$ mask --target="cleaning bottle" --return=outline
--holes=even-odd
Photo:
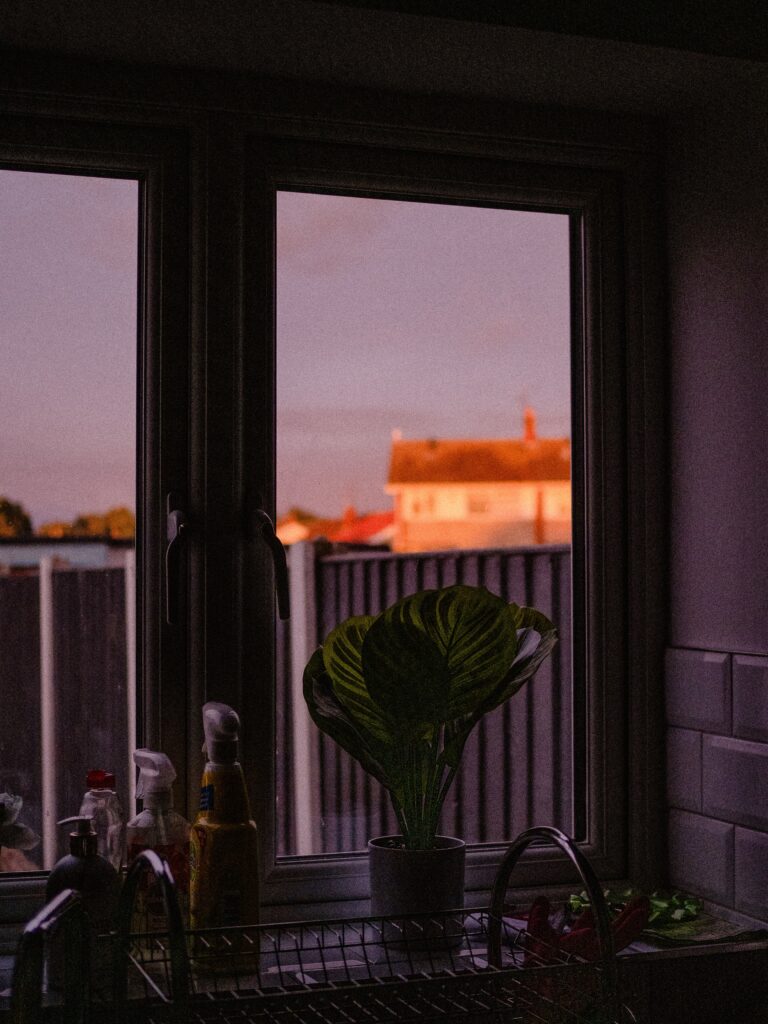
[[[218,702],[209,702],[202,707],[207,759],[202,777],[199,810],[191,833],[190,924],[193,929],[258,923],[259,909],[258,850],[256,825],[252,819],[243,771],[238,759],[239,717],[230,706]]]
[[[99,769],[90,769],[86,777],[87,789],[80,808],[79,817],[91,817],[98,840],[98,853],[112,864],[117,871],[121,870],[124,858],[124,839],[125,817],[115,787],[115,777],[113,773]]]
[[[59,825],[72,824],[76,827],[69,835],[70,853],[59,860],[50,872],[46,887],[46,901],[48,902],[65,889],[70,888],[80,892],[82,904],[91,926],[91,983],[93,988],[105,992],[109,991],[112,978],[112,944],[107,938],[96,942],[96,936],[106,936],[113,927],[119,892],[119,876],[117,870],[97,852],[98,838],[89,816],[75,816],[58,821]],[[57,956],[52,957],[51,972],[55,988],[56,977],[63,974],[66,951],[60,949]]]
[[[127,861],[128,866],[142,850],[151,849],[168,862],[173,876],[182,917],[186,921],[188,912],[190,824],[173,807],[172,786],[176,773],[170,760],[164,753],[141,748],[134,751],[133,758],[140,771],[135,795],[143,800],[143,810],[126,825]],[[137,932],[164,931],[168,927],[161,895],[148,876],[140,881],[136,902],[137,920],[132,930]]]

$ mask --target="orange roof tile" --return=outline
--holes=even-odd
[[[548,438],[529,440],[519,439],[477,439],[467,440],[447,439],[393,440],[388,480],[388,484],[441,483],[477,483],[521,481],[570,480],[570,440],[566,438]]]

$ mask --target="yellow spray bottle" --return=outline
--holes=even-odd
[[[207,759],[202,778],[199,810],[191,832],[190,853],[190,923],[193,930],[219,927],[256,925],[259,919],[259,893],[257,829],[252,817],[242,768],[238,760],[239,717],[230,706],[218,702],[209,702],[202,707]]]

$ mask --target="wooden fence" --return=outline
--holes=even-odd
[[[279,680],[291,681],[278,690],[278,849],[281,854],[303,854],[363,849],[369,837],[397,832],[387,795],[357,764],[312,725],[301,698],[303,667],[318,643],[338,622],[353,614],[374,614],[409,592],[461,582],[483,586],[507,600],[539,608],[557,624],[561,642],[533,680],[505,705],[483,719],[467,742],[463,762],[445,806],[441,829],[476,843],[510,840],[521,830],[535,823],[555,824],[568,833],[572,830],[574,793],[572,743],[571,598],[570,547],[563,545],[494,550],[408,554],[356,550],[342,554],[319,554],[311,544],[296,544],[290,549],[292,620],[278,626]]]
[[[133,805],[133,774],[129,737],[135,735],[135,677],[132,639],[135,619],[133,552],[128,551],[125,568],[53,570],[51,558],[41,560],[39,573],[0,578],[0,787],[24,796],[23,821],[42,836],[42,845],[28,854],[35,866],[50,867],[67,848],[66,829],[57,828],[56,820],[79,813],[87,769],[98,766],[115,772],[123,806]]]
[[[504,706],[483,719],[468,741],[462,766],[443,810],[442,829],[476,843],[508,840],[532,823],[555,824],[570,833],[573,822],[573,797],[570,548],[562,546],[402,555],[368,550],[325,554],[313,545],[296,544],[289,551],[292,620],[278,623],[276,733],[278,852],[282,856],[362,850],[369,837],[397,831],[386,792],[310,722],[301,694],[303,667],[318,643],[339,621],[352,614],[374,614],[409,592],[459,582],[483,585],[503,598],[539,608],[557,624],[561,641],[535,678]],[[25,796],[24,820],[43,836],[43,846],[30,856],[48,867],[63,850],[63,837],[57,834],[55,819],[77,813],[88,767],[114,769],[124,805],[132,809],[134,791],[129,737],[135,735],[134,576],[131,551],[125,568],[57,570],[44,558],[39,575],[0,578],[0,786]]]

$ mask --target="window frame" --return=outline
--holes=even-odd
[[[136,500],[136,558],[137,592],[135,660],[137,696],[136,743],[167,750],[183,779],[188,775],[189,754],[187,713],[180,729],[177,709],[188,707],[188,619],[193,616],[189,601],[182,601],[183,621],[172,627],[165,622],[165,566],[166,494],[173,492],[189,495],[190,435],[188,385],[190,372],[189,263],[189,142],[179,130],[118,122],[94,123],[70,114],[27,112],[25,103],[19,112],[0,115],[0,166],[9,170],[130,179],[138,183],[137,309]],[[0,927],[9,924],[12,937],[18,923],[27,920],[43,899],[47,871],[0,874]],[[184,575],[190,575],[190,558],[181,565]],[[190,587],[183,579],[180,585],[186,593]]]
[[[540,109],[490,100],[427,96],[163,69],[90,65],[43,61],[24,55],[2,87],[8,105],[0,120],[0,157],[5,165],[141,176],[148,197],[147,327],[156,356],[145,370],[150,386],[168,397],[162,415],[185,435],[177,449],[158,442],[143,462],[155,484],[142,512],[148,526],[139,567],[147,597],[140,611],[138,672],[145,697],[156,696],[142,741],[165,746],[178,765],[177,806],[190,817],[195,813],[202,734],[199,709],[204,699],[224,699],[243,710],[243,758],[263,836],[264,919],[365,910],[364,858],[359,855],[275,864],[270,832],[274,809],[273,770],[269,763],[272,702],[269,689],[274,661],[272,566],[251,528],[252,510],[266,501],[275,426],[269,404],[273,358],[269,348],[273,239],[253,232],[254,168],[265,168],[265,149],[278,142],[361,147],[371,155],[425,156],[462,162],[470,171],[476,161],[592,178],[611,193],[617,217],[611,244],[621,252],[621,274],[603,296],[619,334],[602,372],[613,401],[587,387],[578,399],[594,404],[588,443],[607,454],[602,470],[586,479],[586,493],[596,520],[592,534],[617,557],[593,568],[590,582],[603,610],[621,609],[621,623],[602,648],[593,630],[584,640],[591,672],[612,667],[619,720],[611,720],[598,699],[588,711],[596,740],[608,736],[618,754],[609,756],[611,783],[622,796],[615,823],[604,804],[598,824],[604,833],[623,836],[620,859],[603,857],[596,866],[606,881],[628,880],[647,889],[662,883],[665,875],[664,743],[662,674],[666,600],[665,547],[666,498],[661,133],[655,121],[589,111]],[[188,596],[183,626],[168,633],[163,616],[166,487],[186,490],[192,526],[187,555]],[[45,875],[0,878],[0,923],[24,921],[44,890]],[[598,238],[573,238],[592,270],[577,316],[594,335],[602,332],[605,312],[590,300],[610,255]],[[542,850],[525,859],[517,884],[555,884],[563,872],[557,856]],[[470,863],[468,900],[481,902],[499,852],[488,850],[485,863]]]
[[[254,401],[242,409],[242,477],[254,479],[274,511],[274,472],[267,454],[274,451],[274,194],[282,188],[422,199],[449,199],[569,212],[572,216],[573,376],[574,461],[582,460],[574,475],[574,508],[585,508],[584,517],[574,516],[574,580],[581,580],[581,601],[574,601],[574,670],[588,675],[588,704],[583,710],[590,737],[578,753],[588,761],[588,838],[582,847],[601,878],[641,882],[659,876],[661,831],[647,838],[644,850],[634,846],[654,815],[647,798],[659,789],[658,761],[647,786],[649,725],[659,723],[650,673],[659,651],[659,634],[633,632],[648,599],[625,584],[649,576],[662,589],[644,542],[652,528],[643,515],[642,501],[660,502],[660,489],[650,494],[647,458],[658,458],[661,423],[658,405],[645,387],[658,368],[659,285],[653,260],[657,234],[652,155],[631,150],[594,153],[555,142],[542,160],[541,148],[525,140],[481,138],[437,132],[407,133],[356,125],[353,132],[337,123],[308,126],[274,122],[241,132],[244,217],[242,280],[250,283],[242,294],[241,347],[242,382]],[[247,718],[259,715],[259,728],[248,754],[256,781],[256,807],[265,832],[262,854],[265,902],[281,908],[364,900],[367,894],[365,853],[277,859],[275,855],[274,768],[273,697],[262,680],[273,678],[274,652],[268,632],[255,631],[243,638],[244,665],[260,663],[259,712],[242,680],[242,699]],[[572,873],[558,851],[532,850],[519,869],[519,885],[566,884]],[[468,901],[483,903],[505,844],[490,844],[467,851]],[[246,572],[244,612],[247,619],[270,605],[269,572],[261,563],[260,577]]]

